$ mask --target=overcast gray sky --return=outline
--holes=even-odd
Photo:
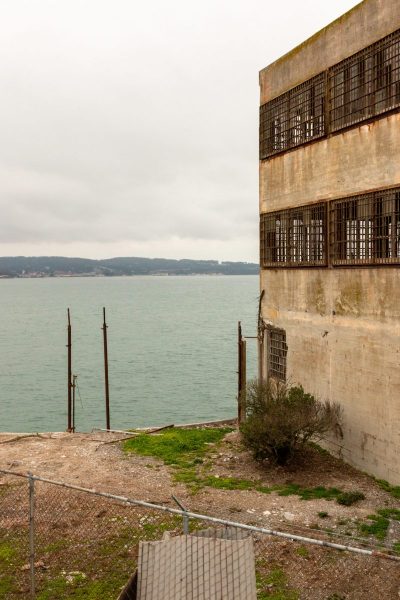
[[[358,3],[353,0],[195,0],[154,0],[148,3],[131,0],[0,0],[0,255],[60,255],[93,257],[138,256],[258,261],[258,71]]]

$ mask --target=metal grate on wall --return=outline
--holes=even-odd
[[[261,267],[289,267],[325,265],[327,261],[326,252],[327,229],[326,208],[326,203],[320,203],[315,205],[295,208],[260,215],[260,235]]]
[[[346,59],[317,76],[270,101],[260,107],[260,159],[262,160],[305,143],[400,107],[400,29]],[[325,107],[329,107],[327,123],[325,117]]]
[[[271,327],[267,329],[268,339],[267,349],[268,347],[268,376],[273,377],[281,381],[286,381],[287,359],[287,355],[286,332],[282,329]]]
[[[267,157],[302,144],[325,135],[325,104],[325,75],[321,74],[260,107],[260,158],[263,159]]]
[[[400,188],[361,195],[347,199],[333,201],[330,206],[330,235],[331,245],[330,252],[332,265],[388,264],[400,263]]]
[[[332,132],[388,111],[400,106],[400,31],[397,31],[329,69],[330,128]]]

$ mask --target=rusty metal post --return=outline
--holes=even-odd
[[[31,473],[28,473],[29,483],[29,545],[30,551],[29,555],[30,573],[30,595],[31,599],[35,599],[35,538],[34,534],[35,524],[34,518],[35,502],[35,496],[34,479]]]
[[[75,433],[75,416],[76,396],[76,381],[78,376],[73,374],[72,379],[72,433]]]
[[[103,334],[104,356],[105,383],[105,391],[106,413],[106,429],[111,429],[110,420],[110,410],[109,387],[108,362],[108,356],[107,333],[106,316],[105,307],[103,307],[103,328],[102,326]]]
[[[260,382],[264,380],[265,376],[264,371],[265,349],[264,345],[265,339],[265,328],[264,323],[262,317],[262,302],[265,292],[264,288],[261,292],[259,299],[258,314],[258,378]]]
[[[189,517],[187,514],[187,510],[178,499],[176,496],[172,495],[172,498],[183,512],[183,531],[184,535],[189,535]]]
[[[240,425],[245,419],[245,404],[246,382],[246,342],[243,337],[242,332],[241,323],[239,320],[238,325],[238,424]]]
[[[247,364],[246,355],[246,340],[242,338],[241,345],[241,391],[239,399],[239,424],[243,423],[246,418],[246,362]]]
[[[240,425],[240,398],[242,386],[241,379],[242,374],[241,363],[242,355],[241,351],[242,331],[241,327],[241,323],[239,320],[238,325],[238,368],[237,372],[238,376],[238,397],[237,395],[238,403],[238,422]]]
[[[70,314],[70,308],[67,309],[68,323],[67,329],[67,333],[68,365],[67,386],[68,394],[68,417],[67,432],[72,433],[72,336]]]

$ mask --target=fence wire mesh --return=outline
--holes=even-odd
[[[189,536],[184,536],[184,513],[161,507],[150,508],[90,492],[57,485],[34,478],[34,504],[30,505],[29,479],[2,474],[0,481],[0,597],[11,600],[30,597],[42,600],[65,598],[116,600],[121,594],[121,600],[196,599],[263,600],[345,600],[399,598],[400,563],[375,554],[368,555],[315,545],[305,539],[293,539],[299,531],[286,532],[287,538],[278,538],[238,523],[226,526],[189,513]],[[125,587],[139,565],[139,576]],[[327,540],[320,531],[314,539]],[[30,540],[34,548],[34,555],[30,550]],[[34,566],[33,581],[30,566]]]

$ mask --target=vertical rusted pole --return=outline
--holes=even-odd
[[[67,311],[68,321],[68,325],[67,329],[68,335],[67,334],[68,340],[67,344],[68,352],[68,374],[67,379],[68,401],[68,417],[67,432],[72,433],[72,336],[71,329],[70,310],[68,307]]]
[[[110,422],[110,414],[109,391],[109,387],[108,364],[108,357],[107,334],[106,315],[105,311],[105,307],[103,307],[103,326],[102,328],[103,332],[104,354],[104,359],[105,381],[105,390],[106,412],[106,429],[111,429]]]
[[[241,323],[239,320],[238,325],[238,368],[237,372],[238,376],[238,408],[240,405],[241,381],[242,370],[241,369],[241,358],[242,356],[241,351],[242,331],[241,327]],[[240,416],[238,413],[238,417]]]
[[[238,424],[240,425],[245,419],[245,405],[246,383],[246,342],[243,338],[242,333],[241,323],[239,320],[238,327]]]
[[[77,375],[73,375],[72,378],[72,433],[75,433],[75,416],[76,396],[76,385]]]
[[[260,382],[264,379],[264,362],[265,358],[264,337],[265,339],[264,330],[264,323],[262,317],[262,302],[265,292],[264,288],[260,294],[259,300],[258,313],[258,378]]]
[[[35,599],[35,522],[34,518],[35,504],[35,496],[34,479],[31,473],[28,473],[29,489],[29,546],[30,550],[29,554],[30,560],[29,559],[30,569],[30,595],[31,599]]]
[[[241,362],[242,369],[241,380],[242,388],[240,398],[240,423],[243,423],[246,419],[246,388],[247,380],[246,382],[247,377],[246,372],[247,361],[246,352],[246,340],[242,339],[241,349],[242,353]]]

